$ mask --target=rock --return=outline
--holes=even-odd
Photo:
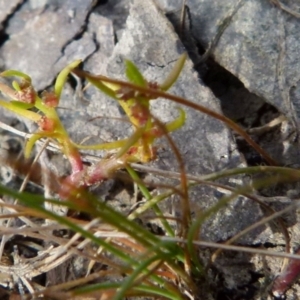
[[[32,9],[34,9],[38,8],[43,7],[47,4],[48,0],[29,0],[30,5]]]
[[[113,21],[100,15],[96,13],[92,13],[89,18],[88,32],[94,35],[96,42],[98,46],[98,51],[92,54],[92,55],[85,63],[86,68],[91,72],[97,74],[103,73],[105,71],[108,59],[110,57],[115,45],[114,28]]]
[[[79,41],[72,41],[77,37],[79,38],[84,28],[88,14],[92,9],[94,0],[86,1],[65,1],[57,5],[49,5],[43,10],[32,10],[25,6],[18,14],[19,18],[15,17],[10,29],[7,31],[10,35],[8,39],[1,49],[0,54],[4,61],[6,69],[16,69],[21,70],[25,73],[30,74],[34,83],[38,90],[43,89],[51,84],[57,74],[66,64],[66,59],[62,59],[67,51],[73,51],[69,49],[75,46],[69,45],[73,43],[78,45]],[[83,59],[89,56],[96,48],[92,46],[85,46],[78,57]],[[82,43],[86,43],[87,36],[85,35]],[[71,56],[68,63],[75,59]],[[92,37],[89,37],[90,43],[92,43]]]
[[[183,1],[181,0],[154,0],[154,1],[164,13],[176,12],[177,11],[181,10]]]
[[[250,91],[261,97],[274,106],[280,111],[299,124],[300,111],[298,102],[300,89],[300,64],[299,60],[300,34],[298,29],[299,19],[282,10],[269,1],[261,1],[253,0],[247,1],[227,0],[220,2],[206,0],[189,1],[188,5],[190,9],[193,26],[192,30],[194,38],[206,48],[217,33],[224,19],[232,17],[228,26],[223,33],[219,41],[212,52],[214,59],[242,81],[246,87]],[[288,0],[290,9],[296,11],[300,9],[295,2]],[[237,9],[236,13],[232,16],[235,9]]]
[[[0,22],[1,26],[2,24],[16,8],[19,5],[24,1],[22,0],[15,0],[9,1],[9,2],[5,0],[1,0],[0,3]]]
[[[116,38],[117,40],[120,36],[125,26],[125,23],[129,13],[129,9],[130,3],[133,1],[129,0],[110,0],[105,3],[106,4],[100,5],[93,11],[105,17],[109,16],[109,20],[113,21],[115,34],[116,34]]]

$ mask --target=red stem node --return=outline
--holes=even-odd
[[[281,273],[281,274],[276,277],[273,284],[272,289],[272,293],[276,298],[280,299],[284,299],[284,295],[289,288],[296,280],[299,277],[300,273],[300,260],[296,259],[291,259],[286,267]],[[300,248],[299,248],[296,253],[296,254],[300,254]]]
[[[77,196],[79,190],[100,182],[109,178],[119,169],[124,167],[126,162],[126,158],[122,158],[118,159],[118,158],[113,157],[109,159],[103,159],[98,163],[87,168],[76,172],[73,171],[72,174],[64,179],[61,184],[61,188],[59,194],[62,199],[67,199],[71,200]]]

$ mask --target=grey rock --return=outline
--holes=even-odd
[[[98,46],[98,51],[92,54],[92,55],[85,63],[85,67],[91,72],[96,74],[100,74],[105,71],[108,59],[111,55],[113,51],[115,44],[114,30],[113,21],[96,13],[92,13],[89,18],[88,32],[93,35]]]
[[[240,79],[249,90],[267,101],[296,122],[299,123],[299,81],[300,77],[299,68],[299,51],[300,47],[298,26],[299,19],[280,9],[269,1],[263,1],[251,0],[247,1],[229,0],[221,1],[197,0],[188,2],[193,22],[193,35],[206,49],[220,28],[223,21],[231,16],[236,7],[238,11],[232,18],[212,53],[215,60]],[[299,5],[292,1],[286,1],[291,10],[300,11]]]
[[[91,0],[87,1],[62,1],[59,6],[51,5],[41,12],[36,10],[23,12],[23,18],[15,19],[14,28],[18,28],[18,21],[22,28],[11,31],[9,40],[1,47],[0,56],[4,59],[6,69],[16,69],[21,70],[31,76],[35,85],[39,90],[44,88],[51,83],[56,75],[66,64],[66,60],[62,59],[65,51],[70,51],[71,43],[76,36],[80,35],[83,30],[88,14],[92,8],[94,1]],[[79,58],[84,58],[90,55],[94,51],[95,47],[83,47]],[[83,42],[86,42],[86,35]],[[71,56],[72,61],[75,58]],[[76,40],[74,46],[76,46]]]
[[[109,17],[109,19],[113,21],[115,31],[117,36],[120,35],[117,33],[121,31],[124,29],[125,23],[129,13],[129,8],[131,1],[132,0],[112,0],[108,1],[103,5],[98,6],[94,11],[99,14],[105,17]]]
[[[80,39],[81,40],[74,40],[69,43],[64,49],[63,54],[59,60],[54,64],[53,69],[60,70],[69,63],[76,60],[76,59],[80,59],[83,61],[86,59],[96,51],[97,47],[94,41],[93,42],[93,37],[92,35],[88,33],[84,33]]]
[[[171,12],[179,11],[182,7],[182,5],[183,1],[181,0],[154,0],[154,1],[159,7],[162,11],[166,13]]]
[[[0,2],[0,24],[1,24],[6,20],[9,15],[13,13],[16,7],[21,4],[24,0],[14,0],[10,1],[2,0]]]
[[[38,8],[43,7],[47,4],[48,0],[29,0],[29,3],[32,9],[34,9]]]

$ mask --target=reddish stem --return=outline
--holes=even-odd
[[[276,298],[283,299],[285,294],[288,289],[295,281],[300,275],[300,260],[298,259],[291,259],[288,264],[281,273],[281,274],[276,277],[273,284],[272,289],[272,293]],[[300,247],[296,252],[295,254],[300,254]]]
[[[87,187],[100,182],[109,178],[119,169],[124,167],[128,158],[126,154],[122,158],[118,158],[114,157],[108,159],[104,159],[99,162],[98,163],[87,168],[80,168],[79,160],[73,158],[75,162],[73,162],[72,166],[73,170],[72,174],[64,179],[61,184],[61,188],[59,194],[62,199],[69,199],[72,195],[75,196],[80,189]],[[80,160],[81,164],[82,164],[81,158]]]
[[[80,155],[79,152],[75,151],[68,157],[68,158],[71,165],[72,170],[72,174],[75,174],[79,172],[83,171],[84,168],[82,160]]]

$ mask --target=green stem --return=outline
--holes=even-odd
[[[149,201],[153,198],[149,191],[142,181],[140,179],[138,175],[134,169],[131,166],[127,165],[126,168],[129,174],[135,182],[136,182],[144,197]],[[169,236],[174,237],[175,235],[174,231],[164,217],[163,213],[161,211],[156,203],[154,203],[152,207],[157,216],[159,217],[165,230]],[[136,215],[130,215],[136,217],[138,216]],[[129,216],[130,219],[134,219],[131,217]]]

